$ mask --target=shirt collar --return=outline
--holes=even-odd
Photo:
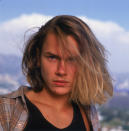
[[[25,93],[32,89],[33,88],[31,88],[27,86],[20,86],[18,89],[12,92],[7,94],[1,95],[1,97],[6,98],[15,98],[24,96]]]

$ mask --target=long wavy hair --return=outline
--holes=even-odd
[[[96,103],[101,104],[105,102],[109,97],[113,95],[113,90],[112,79],[109,73],[107,68],[106,51],[102,44],[99,42],[87,24],[80,19],[74,16],[64,15],[59,15],[61,16],[56,16],[50,20],[44,25],[41,26],[37,32],[32,35],[26,43],[22,61],[22,70],[26,77],[28,82],[31,86],[35,92],[39,92],[43,89],[44,81],[41,74],[41,70],[39,65],[38,64],[40,60],[41,55],[42,47],[44,44],[46,36],[51,32],[53,32],[58,38],[61,41],[62,45],[61,44],[62,49],[67,49],[66,35],[67,36],[71,36],[75,39],[78,44],[79,50],[79,56],[77,60],[78,68],[72,90],[70,94],[70,100],[83,105],[94,104]]]

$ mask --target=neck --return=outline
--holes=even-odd
[[[65,108],[71,106],[71,105],[68,98],[70,97],[67,95],[62,95],[64,96],[58,95],[56,95],[50,92],[45,88],[44,87],[42,91],[37,93],[33,92],[31,93],[32,95],[30,96],[34,97],[31,99],[35,99],[34,100],[39,102],[43,104],[51,106],[57,109],[58,110],[63,109],[61,108]]]

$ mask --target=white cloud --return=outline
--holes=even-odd
[[[19,17],[8,21],[0,24],[0,53],[9,54],[7,53],[20,54],[22,53],[22,49],[24,41],[24,36],[29,29],[30,29],[30,32],[36,31],[39,27],[51,18],[50,16],[45,16],[38,14],[33,14],[29,15],[22,15]]]
[[[86,18],[87,17],[81,17],[84,21],[88,23],[88,24],[91,28],[99,40],[106,48],[109,52],[109,56],[108,61],[109,59],[109,65],[110,69],[114,72],[129,72],[129,31],[127,31],[116,23],[111,21],[105,21],[107,22],[95,20]]]
[[[5,94],[11,92],[15,90],[19,87],[19,83],[11,76],[7,74],[3,74],[5,75],[0,75],[0,94]]]
[[[4,75],[0,75],[0,84],[3,83],[13,85],[14,88],[19,87],[19,83],[13,78],[11,78],[13,77],[7,74]]]
[[[129,50],[129,31],[127,31],[116,23],[111,21],[101,21],[87,18],[83,16],[79,17],[84,20],[91,28],[99,40],[106,48],[110,53],[109,58],[110,65],[109,63],[109,65],[112,71],[118,72],[122,72],[122,71],[126,72],[128,71],[129,73]],[[24,41],[24,35],[27,30],[33,27],[39,27],[51,18],[52,18],[52,16],[48,16],[37,14],[32,14],[30,15],[23,15],[19,17],[5,22],[0,24],[0,52],[3,53],[7,53],[20,54],[22,50],[22,48]],[[38,29],[36,28],[32,31],[36,31]]]
[[[123,83],[119,83],[121,84],[116,88],[120,89],[124,89],[129,90],[129,80],[127,78]]]

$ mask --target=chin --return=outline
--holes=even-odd
[[[58,96],[62,96],[70,94],[71,89],[70,91],[70,89],[66,89],[65,87],[55,87],[52,89],[50,89],[51,93],[52,93]]]

